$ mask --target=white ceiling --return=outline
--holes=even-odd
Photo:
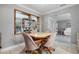
[[[50,12],[48,11],[54,10],[60,7],[66,5],[64,4],[24,4],[25,6],[30,8],[42,14],[43,13]]]
[[[69,13],[66,13],[62,14],[54,16],[54,17],[56,20],[56,21],[67,20],[71,20],[71,14]],[[52,17],[53,19],[53,16],[51,16]]]

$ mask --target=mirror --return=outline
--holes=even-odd
[[[38,22],[39,24],[39,17],[25,12],[15,9],[14,10],[14,34],[18,34],[24,32],[28,32],[32,31],[35,32],[39,32],[39,27]]]

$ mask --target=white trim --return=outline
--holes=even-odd
[[[21,4],[16,4],[17,6],[22,7],[26,9],[34,12],[40,15],[40,12],[37,11],[28,7]]]
[[[41,13],[35,10],[28,7],[21,4],[15,4],[18,6],[22,7],[26,9],[34,12],[40,15],[44,15],[48,14],[59,11],[60,10],[70,7],[75,6],[75,4],[71,4],[61,7],[58,8],[44,13]]]
[[[42,14],[43,15],[45,15],[51,13],[56,12],[63,9],[70,7],[75,6],[75,4],[70,4],[72,5],[68,5],[55,9],[50,11]]]
[[[13,50],[21,46],[23,46],[24,48],[25,44],[23,43],[22,43],[8,47],[4,48],[1,49],[2,52],[5,51]]]

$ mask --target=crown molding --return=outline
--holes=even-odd
[[[60,10],[62,10],[66,8],[68,8],[76,5],[74,4],[70,4],[62,7],[56,8],[58,9],[51,10],[47,12],[43,13],[41,13],[33,9],[28,7],[21,4],[16,4],[17,6],[22,7],[28,10],[35,12],[36,14],[43,15],[47,15],[51,13],[56,12]]]
[[[60,7],[56,9],[43,13],[42,14],[42,15],[46,15],[51,13],[56,12],[60,10],[62,10],[66,8],[68,8],[74,6],[75,6],[75,4],[71,4],[69,5],[65,5],[67,6]]]
[[[41,13],[35,10],[28,7],[21,4],[16,4],[17,6],[25,8],[27,10],[29,10],[37,14],[41,15]]]

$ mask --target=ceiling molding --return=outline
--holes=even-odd
[[[17,6],[22,7],[26,9],[34,12],[40,15],[47,15],[51,13],[56,12],[63,9],[74,6],[75,4],[66,5],[53,10],[47,11],[49,12],[41,13],[33,9],[28,7],[21,4],[16,4]]]
[[[29,10],[35,12],[37,14],[41,15],[41,13],[33,9],[28,7],[21,4],[16,4],[17,6],[25,8],[27,10]]]
[[[63,9],[70,7],[75,6],[75,4],[72,4],[68,5],[61,7],[58,8],[45,13],[42,13],[42,15],[50,14],[51,13],[56,12]]]

